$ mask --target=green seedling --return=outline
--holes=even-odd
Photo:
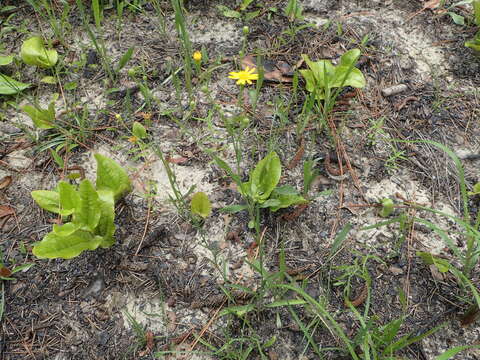
[[[115,213],[114,206],[117,201],[131,190],[131,183],[125,170],[113,160],[99,154],[95,154],[97,165],[96,187],[87,179],[82,180],[78,187],[61,180],[54,191],[41,190],[33,191],[32,196],[39,206],[46,210],[61,215],[62,219],[67,218],[71,220],[61,225],[54,225],[52,231],[33,247],[33,254],[39,258],[58,258],[69,259],[74,257],[86,250],[94,250],[99,247],[107,248],[113,245],[115,228],[114,221]]]
[[[208,197],[205,193],[201,192],[198,192],[193,195],[191,202],[191,213],[195,215],[198,215],[205,219],[206,218],[211,214],[212,209],[212,205]]]
[[[285,6],[284,15],[288,17],[290,22],[292,22],[296,20],[301,20],[303,19],[302,14],[303,9],[299,1],[297,0],[289,0],[286,7]]]
[[[392,214],[394,210],[394,204],[392,199],[388,198],[383,198],[380,203],[382,207],[380,211],[379,212],[379,216],[384,217],[386,218]]]
[[[290,206],[308,202],[296,189],[289,185],[277,187],[281,176],[281,162],[276,152],[272,151],[265,158],[261,159],[250,173],[248,182],[242,182],[239,176],[234,174],[230,166],[216,156],[214,158],[218,165],[227,172],[237,185],[240,193],[247,202],[245,205],[235,205],[224,208],[224,211],[231,212],[237,212],[243,210],[248,209],[251,216],[251,220],[248,227],[252,228],[258,224],[258,208],[268,208],[273,212]]]
[[[356,88],[363,88],[366,83],[365,79],[361,71],[355,66],[360,56],[360,49],[352,49],[341,56],[340,62],[336,67],[328,60],[321,60],[314,62],[309,59],[307,55],[301,55],[310,69],[304,70],[299,71],[305,79],[307,91],[314,93],[318,100],[323,100],[329,98],[332,94],[330,89],[337,88],[342,88],[348,86]]]
[[[47,50],[45,46],[42,38],[36,36],[30,38],[23,42],[21,49],[20,55],[22,59],[25,64],[30,65],[37,66],[43,68],[51,68],[57,63],[58,59],[58,55],[56,49]]]

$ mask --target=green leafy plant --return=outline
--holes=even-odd
[[[56,50],[54,49],[47,50],[41,37],[36,36],[28,39],[23,42],[21,49],[20,55],[22,59],[27,65],[31,65],[36,66],[43,68],[51,68],[57,63],[58,59],[58,55]]]
[[[55,127],[54,120],[55,122],[55,101],[51,101],[47,109],[40,108],[40,105],[36,104],[34,106],[30,105],[24,105],[21,109],[27,113],[27,114],[32,120],[35,126],[40,129],[50,129]]]
[[[334,94],[330,89],[337,88],[342,88],[348,86],[359,88],[363,88],[366,83],[365,79],[362,73],[355,65],[360,55],[360,49],[353,49],[348,51],[341,56],[339,65],[335,66],[328,60],[320,60],[315,62],[311,61],[307,55],[301,55],[310,69],[300,70],[300,72],[305,79],[307,91],[314,93],[317,99],[322,100],[330,98]]]
[[[465,41],[465,46],[472,49],[477,52],[480,52],[480,31],[479,29],[474,37],[474,38],[466,42]],[[474,21],[475,25],[480,26],[480,0],[476,0],[472,3],[474,10]]]
[[[62,219],[69,217],[70,221],[60,225],[54,225],[52,231],[33,247],[33,254],[39,258],[60,258],[69,259],[74,257],[86,250],[94,250],[99,247],[106,248],[114,245],[115,220],[114,203],[131,190],[131,184],[127,174],[120,165],[111,159],[99,154],[95,154],[97,166],[96,189],[88,179],[82,180],[78,187],[61,180],[54,191],[42,190],[32,191],[32,198],[44,209],[61,215]]]
[[[250,173],[248,182],[242,182],[237,174],[234,174],[229,165],[222,160],[215,156],[214,158],[218,165],[227,172],[227,173],[235,182],[239,191],[248,204],[242,205],[234,205],[223,209],[226,211],[235,212],[247,209],[252,217],[248,227],[253,228],[258,221],[258,212],[260,208],[268,208],[274,212],[280,209],[294,205],[308,202],[296,189],[289,185],[277,187],[281,176],[281,162],[276,152],[272,151],[265,158],[261,159]]]

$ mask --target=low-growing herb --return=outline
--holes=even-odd
[[[94,250],[99,247],[107,248],[113,245],[115,228],[114,222],[115,212],[114,208],[115,202],[131,190],[131,183],[125,170],[113,160],[100,154],[95,154],[97,165],[96,187],[87,179],[82,180],[77,187],[62,180],[53,191],[43,190],[32,191],[32,198],[44,209],[61,215],[62,220],[70,220],[61,225],[53,225],[53,230],[40,241],[33,246],[33,254],[39,258],[60,258],[69,259],[79,255],[86,250]]]

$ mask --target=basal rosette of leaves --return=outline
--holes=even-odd
[[[53,230],[40,241],[34,244],[33,254],[39,258],[58,258],[69,259],[77,256],[86,250],[94,250],[99,247],[107,248],[113,245],[115,241],[114,236],[115,202],[131,191],[131,183],[125,170],[114,160],[96,153],[97,170],[96,187],[87,179],[82,180],[78,186],[62,181],[57,186],[55,190],[36,190],[31,193],[34,200],[44,209],[61,215],[63,220],[71,220],[61,225],[54,225]]]
[[[315,62],[311,61],[307,55],[301,55],[310,69],[299,70],[306,82],[306,89],[310,92],[315,92],[318,100],[322,100],[329,96],[325,93],[333,88],[340,88],[348,86],[356,88],[363,88],[366,83],[364,76],[360,70],[354,66],[360,56],[360,49],[353,49],[348,51],[341,56],[339,64],[335,66],[328,60],[320,60]]]
[[[308,202],[299,193],[296,189],[289,185],[277,187],[281,176],[281,162],[276,152],[272,151],[264,158],[258,162],[254,169],[250,174],[249,181],[242,183],[240,187],[241,194],[250,198],[262,208],[268,208],[274,212],[282,208],[285,208],[290,206]]]

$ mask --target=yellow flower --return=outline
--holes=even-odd
[[[195,62],[200,62],[202,58],[202,53],[199,51],[195,51],[193,54],[193,58]]]
[[[254,73],[255,72],[255,68],[249,68],[247,65],[244,70],[237,72],[230,72],[229,74],[229,78],[237,80],[236,84],[239,85],[252,84],[252,80],[258,80],[258,74]]]
[[[136,143],[138,140],[139,139],[135,136],[132,136],[127,139],[127,140],[132,143]]]

